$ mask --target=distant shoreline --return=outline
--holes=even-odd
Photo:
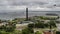
[[[25,18],[25,12],[21,11],[22,12],[11,12],[10,14],[10,12],[6,14],[7,13],[0,13],[0,19],[4,20],[8,20],[16,18]],[[47,13],[57,13],[60,17],[60,10],[59,12],[57,11],[39,11],[41,12],[37,11],[32,11],[30,12],[29,10],[29,16],[43,16]]]

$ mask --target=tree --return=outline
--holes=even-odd
[[[33,29],[29,28],[24,29],[22,30],[22,34],[29,34],[34,33]]]
[[[28,24],[29,29],[30,28],[33,28],[34,26],[33,22],[32,24]]]
[[[35,23],[35,27],[38,28],[44,28],[44,23]]]
[[[36,32],[34,33],[36,34],[42,34],[42,33],[38,31]]]
[[[43,16],[40,16],[41,19],[43,19]]]
[[[45,23],[44,26],[46,28],[49,26],[48,23]]]
[[[12,32],[15,30],[16,26],[17,25],[13,22],[8,22],[10,23],[0,26],[0,29],[1,31]]]
[[[9,33],[4,31],[0,31],[0,34],[11,34]]]
[[[57,31],[56,34],[60,34],[60,31]]]
[[[12,32],[16,29],[12,26],[6,26],[5,31],[8,32]]]
[[[57,26],[56,25],[55,21],[52,20],[49,22],[48,23],[51,29],[53,26],[53,28]]]

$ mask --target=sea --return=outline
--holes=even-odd
[[[0,19],[3,20],[10,20],[16,18],[25,18],[26,16],[26,11],[16,11],[14,12],[0,12]],[[55,13],[59,15],[60,17],[60,11],[29,11],[28,14],[29,17],[36,16],[43,16],[47,14],[45,13]]]

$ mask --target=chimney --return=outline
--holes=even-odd
[[[28,21],[28,8],[26,8],[26,21]]]

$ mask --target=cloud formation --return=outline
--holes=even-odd
[[[31,9],[29,10],[35,10],[44,11],[42,10],[51,11],[60,11],[59,8],[60,10],[60,0],[0,0],[0,10],[23,10],[27,7]],[[57,4],[56,5],[56,6],[53,5]]]

